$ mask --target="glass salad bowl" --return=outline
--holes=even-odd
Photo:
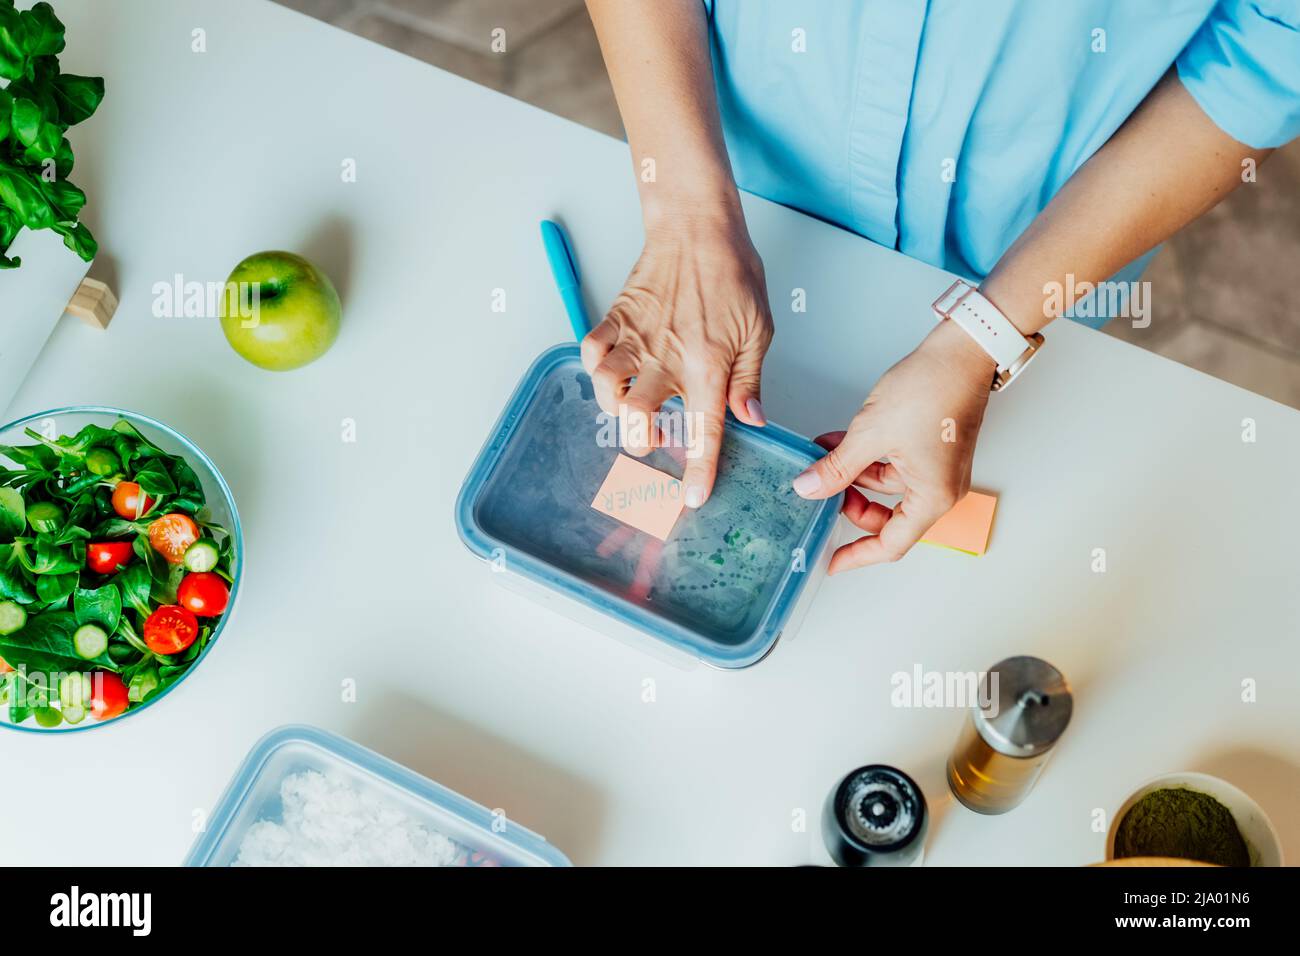
[[[144,710],[171,694],[201,663],[231,618],[240,586],[244,542],[232,493],[214,463],[189,439],[159,421],[137,413],[107,407],[76,406],[29,415],[0,428],[0,727],[39,733],[65,733],[103,726]]]

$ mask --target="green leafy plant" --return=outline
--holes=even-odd
[[[0,0],[0,82],[9,81],[0,92],[0,269],[18,268],[20,261],[5,254],[22,227],[37,230],[50,229],[62,236],[67,247],[89,262],[98,250],[96,241],[78,217],[86,201],[85,193],[68,180],[75,159],[65,132],[72,126],[82,122],[96,111],[104,95],[103,78],[60,73],[57,56],[65,47],[65,29],[48,2],[38,2],[30,10],[18,11],[13,0]]]

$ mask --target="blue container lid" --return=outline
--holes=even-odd
[[[821,502],[802,499],[790,488],[791,479],[824,453],[815,444],[779,426],[751,427],[729,416],[713,494],[700,510],[685,509],[665,543],[590,506],[619,452],[615,423],[600,410],[576,344],[548,349],[529,368],[488,438],[463,485],[456,506],[457,531],[470,550],[486,560],[504,560],[505,568],[710,664],[737,669],[760,661],[777,641],[832,534],[842,495]],[[641,460],[677,480],[683,475],[683,453],[657,449]],[[676,399],[664,408],[681,415]]]
[[[281,783],[291,775],[314,771],[370,797],[384,801],[385,811],[397,811],[426,830],[447,837],[456,845],[460,861],[467,865],[534,866],[570,866],[569,859],[534,832],[344,737],[310,726],[288,725],[271,731],[255,744],[223,793],[206,826],[184,861],[185,867],[228,867],[237,861],[245,837],[255,824],[281,822]]]

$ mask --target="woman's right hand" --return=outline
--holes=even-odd
[[[774,333],[762,263],[751,242],[737,203],[736,210],[710,214],[692,213],[664,216],[647,230],[646,244],[622,291],[603,320],[582,342],[582,361],[593,382],[598,403],[606,413],[619,416],[625,449],[637,457],[647,453],[654,442],[654,415],[666,399],[681,395],[686,413],[686,462],[683,480],[685,505],[696,509],[707,500],[715,480],[727,405],[739,420],[752,425],[765,425],[760,396],[761,365]]]

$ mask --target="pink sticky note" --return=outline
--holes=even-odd
[[[986,552],[997,501],[996,496],[975,492],[970,492],[928,530],[922,539],[926,543],[938,545],[980,556]]]
[[[635,458],[619,454],[591,504],[594,509],[661,540],[667,539],[684,506],[683,491],[680,480],[648,466]]]

